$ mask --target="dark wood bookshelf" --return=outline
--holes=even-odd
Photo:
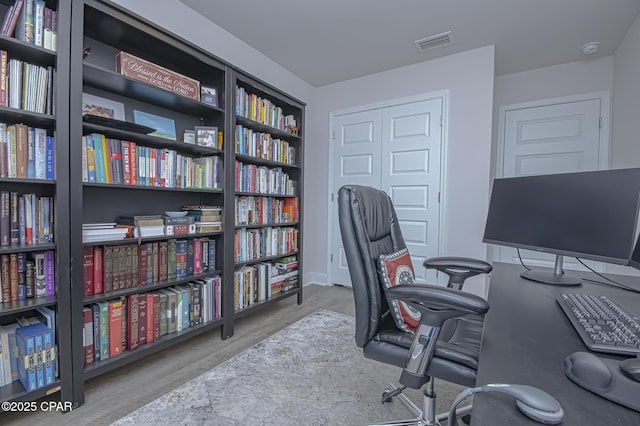
[[[3,121],[8,122],[23,122],[32,126],[50,128],[56,123],[56,118],[52,115],[8,107],[0,107],[0,116],[3,117]]]
[[[200,334],[211,331],[220,327],[223,322],[223,318],[216,318],[215,320],[187,328],[180,331],[164,335],[150,343],[147,343],[134,350],[125,350],[121,354],[93,364],[84,368],[84,376],[87,380],[148,356],[152,354],[175,345],[180,342]]]
[[[112,240],[89,242],[83,242],[83,246],[92,246],[115,245],[137,244],[139,242],[165,241],[171,239],[185,239],[209,237],[222,235],[224,231],[214,231],[216,232],[198,233],[194,234],[178,235],[169,236],[165,235],[159,236],[136,238],[128,238],[117,240]]]
[[[194,275],[189,275],[174,279],[156,282],[156,283],[123,289],[118,290],[91,296],[85,296],[82,303],[86,305],[93,303],[115,299],[131,294],[144,293],[164,288],[178,285],[190,282],[198,279],[214,277],[222,272],[221,270],[213,270],[205,273]]]
[[[16,38],[0,35],[0,49],[4,50],[9,52],[9,58],[15,58],[45,66],[56,66],[57,52],[29,43],[20,40]]]
[[[246,196],[264,197],[285,198],[298,198],[298,196],[296,195],[291,195],[275,194],[267,193],[245,192],[235,192],[235,195]]]
[[[18,183],[32,185],[47,185],[56,186],[56,180],[46,179],[34,179],[26,178],[28,179],[18,178],[12,178],[2,177],[0,179],[0,183]]]

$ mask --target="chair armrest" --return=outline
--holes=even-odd
[[[408,303],[421,312],[421,323],[433,326],[441,327],[445,320],[455,317],[463,316],[469,314],[483,315],[489,310],[489,305],[486,300],[478,296],[468,293],[444,287],[426,284],[402,284],[387,289],[386,293],[389,298],[396,299]]]
[[[479,274],[491,272],[493,268],[491,264],[477,259],[462,257],[437,257],[424,260],[423,265],[426,269],[435,269],[449,276],[449,287],[461,290],[466,279]]]

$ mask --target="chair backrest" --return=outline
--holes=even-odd
[[[377,270],[378,259],[381,254],[391,254],[406,247],[391,199],[385,192],[371,187],[354,185],[347,185],[340,188],[338,201],[340,229],[354,294],[356,313],[356,345],[361,348],[375,335],[382,317],[388,310],[388,306]]]

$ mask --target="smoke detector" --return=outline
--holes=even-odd
[[[599,50],[600,44],[599,42],[591,42],[584,44],[581,49],[582,51],[585,55],[589,55],[594,54]]]
[[[446,46],[452,44],[451,30],[443,33],[414,41],[414,45],[415,44],[419,52],[422,52],[433,48]]]

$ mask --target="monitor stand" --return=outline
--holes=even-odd
[[[582,280],[579,276],[565,274],[562,267],[563,261],[563,256],[559,255],[556,255],[554,272],[538,271],[528,270],[521,273],[521,277],[530,280],[546,284],[565,286],[574,286],[582,284]]]

